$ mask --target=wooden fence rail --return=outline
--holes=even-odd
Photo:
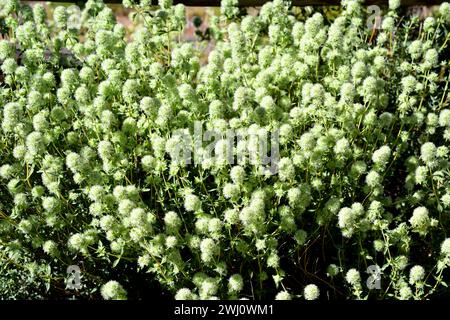
[[[296,6],[310,6],[339,5],[341,1],[339,0],[292,0],[292,4]],[[187,6],[220,6],[220,0],[174,0],[174,4],[181,3]],[[406,6],[421,5],[436,5],[445,2],[445,0],[401,0],[402,4]],[[249,7],[260,6],[266,2],[268,2],[264,0],[239,0],[240,6],[245,7]],[[381,5],[386,5],[388,2],[388,0],[365,0],[365,4],[370,5],[376,4]],[[85,3],[87,0],[45,0],[48,2],[55,2],[78,3]],[[114,3],[118,4],[122,3],[122,0],[102,0],[106,3]]]

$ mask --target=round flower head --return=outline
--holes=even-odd
[[[13,46],[6,40],[0,40],[0,60],[6,60],[7,58],[11,58],[11,57],[13,53]]]
[[[45,19],[47,16],[45,9],[41,4],[37,4],[33,6],[33,14],[34,22],[37,24],[41,24],[45,23]]]
[[[217,293],[218,289],[217,281],[215,278],[205,277],[202,282],[201,280],[199,291],[200,291],[200,298],[204,300],[213,298],[213,296]]]
[[[379,239],[375,240],[374,240],[373,244],[375,251],[380,252],[384,250],[385,246],[385,244],[383,240],[377,240]]]
[[[217,245],[213,239],[209,238],[206,238],[202,240],[200,244],[201,258],[203,262],[208,263],[212,261],[213,260],[218,248]]]
[[[350,145],[347,139],[345,138],[341,138],[343,139],[338,140],[334,148],[334,152],[339,155],[345,154],[348,153],[349,149],[350,149]]]
[[[444,240],[441,245],[441,254],[445,256],[449,256],[450,254],[450,238],[448,238]]]
[[[47,117],[48,113],[42,112],[41,112],[33,116],[33,126],[36,131],[44,132],[48,127],[48,122]]]
[[[351,227],[354,222],[355,216],[352,210],[353,209],[347,208],[349,207],[344,207],[339,211],[338,218],[338,224],[340,228],[347,228]]]
[[[419,207],[415,209],[414,210],[412,216],[409,220],[410,223],[414,231],[415,231],[423,235],[427,234],[427,230],[430,225],[430,219],[428,211],[428,209],[424,207]]]
[[[278,165],[278,174],[281,181],[285,181],[289,180],[293,178],[295,174],[295,169],[291,159],[287,158],[283,158],[279,160]]]
[[[77,233],[70,236],[70,238],[68,240],[68,246],[70,250],[77,252],[77,251],[81,251],[85,248],[86,244],[85,238],[84,238],[82,234]]]
[[[433,18],[435,17],[427,17],[424,22],[423,27],[424,25],[424,30],[427,32],[433,32],[436,22],[437,21]]]
[[[45,242],[42,247],[44,252],[47,254],[51,256],[56,256],[58,253],[58,249],[57,245],[54,241],[50,240],[49,240]]]
[[[340,272],[340,268],[336,265],[334,264],[330,264],[327,268],[327,275],[331,277],[335,277]]]
[[[218,119],[222,117],[223,117],[224,111],[224,106],[222,102],[218,100],[215,100],[211,102],[209,106],[209,114],[212,119]]]
[[[210,232],[214,235],[220,234],[220,232],[222,228],[222,221],[218,218],[213,218],[209,220],[208,224],[208,228],[209,232]]]
[[[295,232],[294,238],[297,244],[300,245],[300,246],[305,244],[307,240],[307,236],[308,236],[307,232],[301,229]]]
[[[114,217],[113,217],[109,215],[105,215],[107,216],[103,216],[100,220],[100,226],[103,230],[107,231],[113,228],[115,221]]]
[[[4,179],[10,179],[14,172],[12,165],[6,164],[0,167],[0,177]]]
[[[201,202],[199,198],[195,195],[191,194],[186,195],[184,205],[184,206],[187,211],[197,211],[201,209]]]
[[[439,125],[442,127],[450,127],[450,109],[444,109],[440,112],[439,117]]]
[[[226,199],[232,199],[236,200],[239,195],[240,191],[238,186],[234,184],[228,183],[224,186],[223,190],[223,194]]]
[[[195,225],[195,227],[196,231],[200,234],[207,234],[209,230],[209,223],[211,219],[210,217],[200,217],[196,220]]]
[[[448,17],[450,14],[450,4],[447,2],[443,2],[445,3],[442,3],[439,9],[439,13],[440,13],[442,17]]]
[[[238,274],[233,274],[235,275],[230,276],[228,283],[228,291],[231,293],[235,293],[240,292],[243,288],[244,285],[242,276]]]
[[[302,150],[306,151],[310,151],[314,149],[316,142],[316,140],[313,134],[309,132],[306,132],[300,137],[299,144]]]
[[[61,73],[61,81],[63,86],[67,88],[75,87],[78,83],[78,76],[77,72],[73,69],[64,69]]]
[[[395,24],[395,20],[391,17],[386,17],[382,22],[382,29],[386,30],[387,31],[393,31]]]
[[[33,187],[33,188],[31,192],[31,196],[32,194],[33,199],[35,199],[39,198],[43,196],[45,192],[45,188],[42,186],[37,186]]]
[[[378,172],[372,170],[372,171],[369,172],[366,177],[366,183],[369,187],[374,188],[380,185],[381,184],[381,180],[382,178]]]
[[[100,201],[105,194],[105,191],[103,186],[97,185],[95,185],[91,187],[88,192],[88,197],[89,197],[91,201]]]
[[[129,216],[130,220],[130,224],[136,227],[141,227],[145,225],[146,223],[146,219],[147,215],[145,210],[141,208],[135,208],[131,210]]]
[[[178,230],[182,223],[181,219],[178,216],[176,212],[172,211],[168,211],[165,215],[164,220],[166,227],[171,230]]]
[[[34,131],[27,136],[26,140],[26,144],[28,152],[33,156],[35,156],[41,153],[45,150],[45,144],[44,137],[41,132]]]
[[[304,289],[304,294],[305,300],[315,300],[319,298],[320,293],[319,289],[316,285],[312,284],[308,284]]]
[[[436,146],[431,142],[427,142],[422,145],[420,151],[421,149],[421,158],[425,163],[429,165],[433,164],[434,161],[436,156]]]
[[[416,284],[425,278],[425,270],[422,266],[418,265],[417,265],[415,266],[414,266],[410,269],[409,282],[411,285]]]
[[[56,24],[59,28],[64,28],[67,24],[68,18],[68,14],[65,7],[61,6],[57,6],[59,7],[56,7],[53,14],[53,18]]]
[[[428,168],[424,166],[418,166],[415,171],[414,173],[414,177],[417,184],[423,184],[427,181],[429,172]]]
[[[444,208],[446,208],[450,207],[450,193],[448,193],[444,194],[441,198],[441,201]]]
[[[175,295],[175,300],[193,300],[194,296],[190,289],[186,288],[180,288]]]
[[[399,291],[400,296],[400,300],[408,300],[412,298],[413,297],[413,293],[410,287],[408,286],[403,286]]]
[[[26,207],[28,203],[26,194],[22,193],[19,193],[14,196],[14,203],[17,209],[18,208],[24,208]]]
[[[108,300],[126,300],[127,298],[127,294],[124,288],[117,281],[111,280],[102,286],[100,291],[103,298],[103,299]]]
[[[430,49],[428,50],[427,50],[424,56],[424,62],[425,68],[430,69],[437,66],[439,62],[439,55],[437,50],[435,49]]]
[[[58,199],[54,197],[46,197],[42,198],[42,205],[43,209],[51,213],[55,213],[57,212],[59,208],[59,204],[60,204]]]
[[[242,185],[243,182],[245,178],[245,171],[243,167],[239,166],[235,166],[231,169],[230,174],[230,176],[233,182],[238,185]]]
[[[22,219],[17,226],[17,229],[23,233],[26,234],[30,233],[33,228],[33,224],[30,220],[26,219]]]
[[[399,0],[389,0],[389,9],[394,10],[398,9],[401,5],[401,1]]]
[[[103,140],[104,141],[100,141],[98,145],[98,152],[99,156],[103,161],[107,161],[111,159],[113,157],[114,153],[114,148],[111,142]]]
[[[174,236],[169,236],[165,238],[167,239],[166,240],[165,244],[168,249],[174,248],[176,247],[178,243],[178,239]]]
[[[230,19],[236,16],[239,12],[238,4],[239,4],[238,0],[223,0],[225,1],[221,1],[220,13],[225,17],[229,19]]]
[[[340,94],[342,99],[347,102],[353,101],[353,100],[355,93],[355,89],[352,83],[344,83],[341,87]]]
[[[17,64],[14,58],[8,58],[4,60],[2,65],[1,66],[1,70],[2,70],[4,74],[9,75],[14,74],[15,71],[17,67]]]
[[[282,291],[280,292],[275,296],[275,300],[291,300],[292,298],[290,294],[286,291]]]
[[[227,209],[224,213],[224,218],[225,222],[231,225],[236,224],[239,222],[239,213],[237,210],[231,209]]]
[[[275,268],[275,269],[279,267],[279,256],[275,253],[273,252],[268,256],[267,261],[267,266],[271,268]]]
[[[360,273],[355,269],[350,269],[347,273],[345,278],[348,283],[354,286],[360,284],[361,280]]]
[[[391,154],[391,149],[387,146],[382,146],[382,147],[378,149],[373,153],[372,157],[372,161],[376,164],[383,165],[383,166],[387,164],[389,160],[389,158]]]

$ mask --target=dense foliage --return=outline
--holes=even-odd
[[[303,299],[423,299],[449,295],[450,237],[450,181],[449,172],[450,111],[448,106],[450,5],[446,2],[427,20],[404,16],[398,1],[391,1],[380,28],[367,28],[368,14],[358,0],[344,0],[341,14],[331,21],[314,11],[302,20],[286,2],[279,0],[265,4],[256,16],[243,14],[235,0],[223,0],[220,15],[211,17],[209,34],[215,46],[204,65],[200,59],[204,45],[181,40],[185,19],[184,6],[161,0],[158,7],[126,0],[123,5],[133,8],[136,27],[130,37],[109,8],[98,0],[89,0],[80,14],[57,6],[51,20],[41,5],[30,7],[15,0],[1,1],[0,80],[0,298],[76,297],[115,299],[146,297],[145,287],[160,287],[178,299],[289,299],[299,297]],[[231,164],[223,154],[231,149],[224,137],[231,130],[257,135],[262,132],[279,132],[279,155],[273,172],[246,158]],[[180,133],[192,135],[199,123],[203,130],[213,129],[221,135],[212,158],[206,151],[207,141],[189,141]],[[78,265],[81,270],[81,289],[66,289],[67,266]],[[234,154],[254,155],[260,140],[246,139],[231,147]],[[176,150],[197,144],[196,161],[183,162],[171,156]],[[378,278],[366,270],[379,270],[381,279],[380,287],[365,281]]]

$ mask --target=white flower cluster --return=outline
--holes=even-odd
[[[65,7],[55,7],[51,21],[46,21],[46,9],[9,0],[0,2],[2,37],[0,41],[0,240],[0,264],[23,265],[30,256],[52,270],[64,270],[64,261],[83,259],[90,284],[99,287],[98,296],[107,299],[125,299],[133,284],[155,279],[177,299],[218,299],[261,298],[317,300],[337,293],[327,281],[301,283],[292,270],[318,263],[316,277],[331,277],[345,288],[338,290],[358,299],[368,298],[370,290],[364,286],[364,269],[374,261],[392,271],[377,295],[405,299],[428,297],[447,282],[450,248],[448,236],[450,199],[449,154],[450,128],[448,53],[449,3],[443,4],[430,18],[402,20],[399,0],[391,0],[380,30],[368,30],[364,21],[368,18],[360,0],[345,0],[338,17],[327,17],[327,10],[291,8],[286,0],[265,3],[256,14],[246,14],[237,0],[223,0],[219,15],[210,17],[207,35],[211,41],[211,51],[205,56],[202,38],[193,43],[180,40],[186,21],[184,6],[163,0],[155,7],[148,1],[125,0],[123,5],[137,9],[132,15],[136,24],[130,31],[116,21],[113,11],[100,0],[88,0],[80,16],[81,28],[72,28],[73,12]],[[279,150],[274,173],[252,163],[261,146],[258,139],[239,140],[230,146],[224,136],[230,130],[250,136],[279,132],[279,140],[264,141]],[[183,139],[198,127],[216,132],[218,136]],[[196,146],[194,163],[173,156]],[[103,283],[113,269],[128,277]],[[229,156],[248,155],[236,163],[226,161]],[[65,276],[62,271],[54,272],[55,282]],[[210,158],[208,151],[213,151],[220,156]]]

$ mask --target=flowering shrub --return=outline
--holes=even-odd
[[[41,297],[64,292],[87,298],[122,299],[140,297],[136,290],[137,279],[150,286],[154,279],[177,299],[286,299],[355,298],[425,299],[447,294],[450,260],[450,201],[449,166],[450,110],[448,106],[450,4],[444,3],[434,15],[423,21],[416,17],[402,19],[399,1],[391,1],[380,30],[367,28],[365,11],[358,0],[344,0],[342,13],[330,22],[317,11],[302,19],[293,13],[288,2],[277,0],[265,4],[256,16],[242,14],[235,0],[223,0],[220,15],[211,17],[210,34],[215,45],[205,65],[199,61],[203,45],[179,40],[185,23],[184,6],[161,0],[157,8],[149,6],[149,1],[124,0],[124,5],[135,9],[136,28],[130,37],[109,8],[98,0],[88,0],[80,16],[61,6],[55,9],[50,23],[42,5],[30,7],[15,0],[5,0],[0,3],[2,21],[0,47],[0,125],[0,297],[16,297],[25,291],[28,297]],[[195,123],[221,133],[214,151],[226,151],[225,132],[230,129],[254,134],[262,131],[279,132],[279,155],[275,171],[265,171],[250,161],[233,162],[207,156],[207,143],[201,140],[196,161],[187,163],[171,157],[175,149],[192,147],[175,132],[193,133]],[[69,290],[66,270],[71,264],[80,266],[80,288]],[[249,138],[231,147],[233,154],[243,150],[254,155],[259,143]],[[380,266],[379,287],[368,286],[368,266]],[[81,22],[74,28],[73,19]]]

